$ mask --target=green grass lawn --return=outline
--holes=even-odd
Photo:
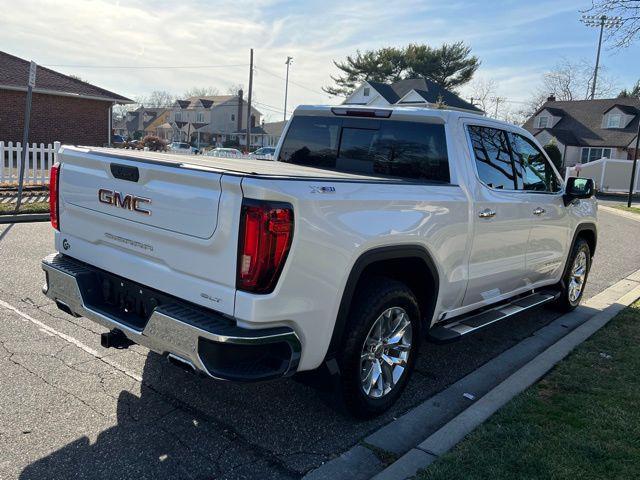
[[[621,205],[613,205],[612,207],[617,209],[634,213],[639,214],[640,214],[640,207],[636,207],[632,206],[633,207],[628,207]]]
[[[20,213],[49,213],[49,202],[36,202],[34,203],[23,203],[20,208]],[[15,208],[15,204],[11,203],[9,204],[0,204],[0,215],[9,215],[13,214]]]
[[[609,324],[580,346],[545,377],[509,403],[452,450],[418,476],[419,480],[484,479],[568,479],[572,480],[603,479],[631,479],[640,477],[640,302],[618,314]]]

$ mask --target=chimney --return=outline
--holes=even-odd
[[[243,109],[243,91],[241,88],[238,92],[238,108],[236,117],[237,121],[237,132],[241,131],[242,127]]]
[[[556,100],[556,98],[554,94],[553,93],[548,96],[550,97],[547,97],[547,101],[550,102],[555,102]]]

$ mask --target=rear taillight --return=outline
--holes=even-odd
[[[269,293],[274,289],[285,262],[292,241],[294,221],[292,207],[288,204],[276,202],[267,202],[252,200],[245,200],[242,205],[237,274],[237,288],[243,290],[255,293]]]
[[[49,198],[50,216],[51,224],[56,230],[60,230],[58,202],[59,190],[59,180],[60,164],[56,162],[50,169]]]

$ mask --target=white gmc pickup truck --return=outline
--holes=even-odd
[[[57,253],[42,260],[47,282],[43,291],[68,314],[87,317],[111,330],[102,335],[102,346],[124,348],[135,342],[168,357],[171,362],[220,380],[259,381],[321,368],[330,372],[344,406],[357,417],[380,414],[397,399],[410,377],[422,340],[450,341],[545,302],[569,311],[580,302],[596,245],[596,205],[592,180],[571,177],[565,184],[535,139],[522,128],[464,112],[415,108],[387,109],[301,106],[289,122],[272,161],[217,158],[64,146],[51,173],[51,214]]]

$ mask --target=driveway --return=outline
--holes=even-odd
[[[105,330],[83,319],[71,317],[56,309],[40,292],[43,278],[39,263],[52,249],[52,233],[48,224],[0,225],[0,369],[0,478],[48,479],[53,478],[148,479],[181,478],[296,478],[345,451],[371,432],[427,399],[556,318],[557,314],[544,308],[503,322],[454,344],[442,345],[427,344],[419,359],[414,378],[396,406],[383,417],[361,423],[342,416],[324,404],[317,390],[290,379],[261,384],[240,385],[216,382],[191,375],[168,364],[165,360],[137,345],[127,350],[105,350],[99,346],[99,333]],[[600,214],[598,248],[586,294],[592,296],[640,267],[636,241],[640,236],[640,223],[604,212]]]

